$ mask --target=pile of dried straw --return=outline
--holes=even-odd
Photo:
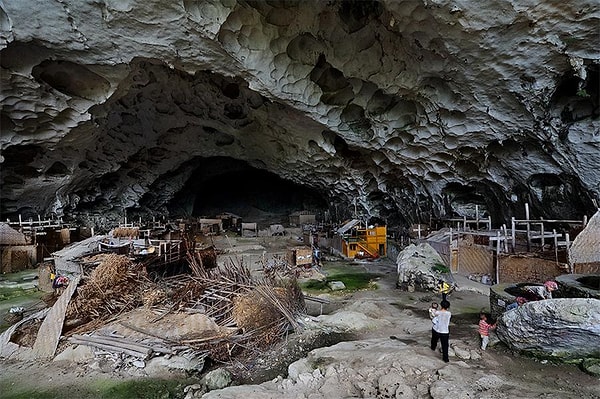
[[[69,304],[66,315],[67,319],[78,319],[88,322],[92,319],[97,323],[142,305],[142,293],[153,284],[145,277],[145,271],[140,269],[125,256],[114,254],[107,254],[102,261],[91,273],[89,277],[84,278],[77,291],[77,296],[73,298]]]
[[[130,237],[135,238],[139,237],[139,228],[137,227],[125,228],[127,227],[118,227],[120,228],[115,228],[113,231],[113,237],[118,238],[128,238]]]

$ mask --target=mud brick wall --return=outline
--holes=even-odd
[[[538,283],[553,279],[562,274],[568,273],[568,270],[556,264],[556,260],[550,260],[533,257],[530,255],[500,255],[499,260],[499,283],[505,283],[514,282],[518,283],[525,282],[533,282]]]

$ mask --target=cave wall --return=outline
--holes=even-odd
[[[189,208],[199,195],[179,195],[191,187],[204,158],[227,157],[319,192],[328,203],[348,206],[355,201],[363,214],[399,223],[427,222],[430,217],[463,214],[479,203],[499,224],[522,211],[524,202],[531,203],[532,215],[549,218],[575,218],[592,213],[600,196],[600,125],[598,118],[599,53],[596,47],[600,13],[597,1],[552,2],[492,1],[477,6],[465,1],[192,1],[173,2],[121,0],[43,2],[24,0],[0,3],[1,125],[1,217],[23,214],[79,215],[93,213],[117,217],[126,209],[141,209],[149,213]]]

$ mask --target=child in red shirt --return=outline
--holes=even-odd
[[[480,314],[479,329],[479,333],[481,340],[481,349],[485,351],[487,346],[489,342],[489,331],[496,328],[496,324],[489,324],[488,321],[487,316],[484,312]]]

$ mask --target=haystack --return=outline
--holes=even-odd
[[[80,320],[78,324],[87,323],[93,320],[95,327],[111,317],[142,305],[143,301],[143,293],[151,284],[147,279],[143,270],[138,268],[125,256],[114,254],[107,254],[97,268],[91,272],[89,277],[84,279],[77,292],[77,296],[71,301],[67,310],[66,319],[71,320],[75,319]]]
[[[114,229],[112,235],[116,238],[138,238],[139,236],[139,228],[137,227],[120,227]]]
[[[25,235],[9,226],[7,223],[0,222],[0,246],[19,245],[26,245],[27,241]]]
[[[260,284],[250,291],[235,298],[233,304],[232,315],[238,327],[256,337],[257,346],[267,346],[276,342],[282,338],[288,330],[300,328],[296,320],[299,314],[305,314],[305,305],[302,293],[295,280],[286,282],[275,287],[267,284]]]

